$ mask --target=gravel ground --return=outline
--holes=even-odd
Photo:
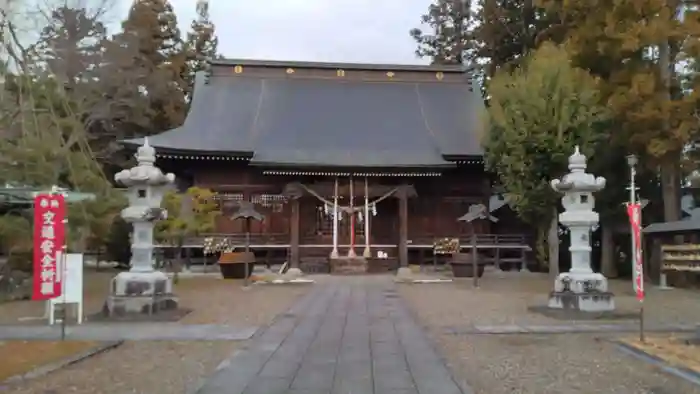
[[[527,307],[546,305],[553,284],[545,274],[507,274],[500,277],[494,272],[489,272],[482,278],[479,289],[473,288],[471,280],[458,280],[450,284],[422,285],[401,285],[400,290],[402,295],[425,314],[426,319],[442,327],[464,327],[475,324],[485,325],[532,324],[562,324],[564,321],[546,317],[540,314],[529,312]],[[693,324],[700,322],[700,303],[697,302],[700,292],[689,290],[659,290],[647,285],[647,296],[644,303],[646,324],[679,323]],[[631,290],[631,281],[611,280],[610,287],[615,294],[616,312],[625,313],[638,313],[639,304]]]
[[[448,363],[458,377],[466,379],[477,394],[592,394],[596,393],[621,394],[700,394],[700,388],[657,369],[653,366],[626,355],[618,350],[609,342],[584,335],[551,335],[547,336],[517,335],[510,336],[488,335],[451,336],[437,334],[436,339],[445,353]]]
[[[234,350],[246,342],[208,342],[204,341],[180,342],[169,341],[149,342],[126,342],[118,348],[48,375],[11,388],[4,392],[15,394],[102,394],[172,394],[189,393],[211,374],[220,362],[231,355]],[[192,324],[227,324],[243,326],[269,324],[276,315],[287,310],[297,298],[309,290],[311,286],[254,286],[247,290],[241,289],[240,283],[206,278],[182,279],[176,290],[182,306],[196,309],[181,322]]]
[[[89,315],[101,310],[108,292],[110,280],[119,272],[108,268],[101,272],[86,269],[84,273],[84,286],[83,290],[84,300],[84,314]],[[44,316],[46,303],[28,300],[26,301],[17,301],[0,303],[0,324],[15,324],[19,323],[24,324],[32,323],[33,320],[23,321],[23,318],[39,318]]]
[[[470,281],[441,285],[399,285],[399,292],[439,346],[457,378],[467,380],[477,394],[583,394],[606,393],[643,394],[700,394],[699,388],[621,352],[608,340],[591,335],[573,334],[535,335],[455,335],[447,333],[445,328],[464,327],[474,324],[490,325],[509,324],[560,324],[564,322],[526,311],[529,305],[542,305],[546,300],[551,282],[544,276],[538,275],[519,276],[511,275],[501,279],[487,274],[479,289],[473,289]],[[648,306],[651,321],[698,322],[697,294],[680,290],[666,291],[650,290]],[[614,281],[611,286],[617,295],[618,310],[639,307],[630,292],[624,290],[630,283]]]

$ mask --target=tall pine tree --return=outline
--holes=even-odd
[[[32,48],[36,63],[44,68],[69,88],[73,89],[79,84],[90,84],[96,68],[100,66],[102,59],[103,44],[106,37],[106,28],[96,15],[91,15],[85,8],[62,6],[52,11],[48,23],[41,31],[38,42]]]
[[[185,79],[187,84],[187,99],[191,99],[192,90],[194,86],[194,77],[196,72],[207,69],[207,61],[217,57],[218,38],[215,33],[215,26],[210,20],[208,0],[198,0],[196,7],[198,17],[192,22],[185,44],[187,63]]]
[[[501,68],[515,65],[531,51],[538,47],[537,35],[551,24],[550,20],[534,6],[532,0],[479,0],[475,7],[475,11],[473,34],[474,46],[478,48],[476,56],[481,64],[485,65],[485,75],[487,79],[491,77]]]
[[[418,44],[416,55],[422,58],[430,58],[433,64],[466,64],[470,53],[471,35],[469,26],[471,19],[471,0],[437,0],[428,7],[428,12],[421,17],[421,22],[429,26],[432,31],[426,32],[416,27],[410,31],[410,35],[415,39]]]
[[[680,158],[687,145],[698,133],[697,109],[700,103],[699,79],[693,75],[685,79],[685,89],[681,89],[683,79],[678,74],[676,65],[699,57],[700,19],[696,6],[681,9],[679,0],[641,0],[634,2],[600,2],[593,0],[578,2],[560,2],[552,0],[542,0],[541,4],[560,21],[557,29],[567,33],[557,35],[565,41],[577,64],[590,70],[605,81],[603,88],[605,104],[613,111],[618,129],[611,142],[625,148],[627,152],[642,153],[645,165],[659,167],[663,192],[664,220],[676,220],[680,217],[679,191],[681,185]]]
[[[134,76],[139,89],[149,102],[150,118],[148,133],[155,133],[180,126],[185,119],[186,105],[185,96],[187,89],[187,82],[183,77],[186,73],[187,65],[183,42],[172,5],[166,0],[135,0],[130,10],[128,17],[123,23],[123,32],[114,38],[115,44],[112,49],[117,57],[125,55],[130,59],[127,72]]]

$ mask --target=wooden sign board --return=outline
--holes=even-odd
[[[61,279],[63,287],[63,295],[49,300],[49,324],[52,325],[55,321],[55,310],[57,305],[61,305],[65,308],[66,304],[71,304],[77,307],[76,315],[78,324],[82,324],[83,312],[83,273],[84,265],[83,254],[79,253],[69,253],[64,256],[60,265]]]
[[[680,245],[661,245],[662,257],[662,270],[666,272],[671,271],[694,272],[700,272],[700,244],[684,244]]]

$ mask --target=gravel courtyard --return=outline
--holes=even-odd
[[[40,378],[6,388],[3,392],[15,394],[128,394],[182,394],[189,393],[203,382],[215,370],[219,363],[229,357],[243,342],[213,341],[189,341],[185,342],[167,341],[137,342],[124,342],[120,347]],[[180,321],[185,324],[226,324],[240,326],[263,326],[269,324],[276,315],[286,310],[302,295],[309,291],[312,286],[254,286],[244,291],[239,283],[210,278],[189,278],[182,280],[176,289],[182,306],[195,310]],[[7,307],[17,314],[21,314],[17,305]],[[93,307],[97,307],[98,301],[91,301]]]
[[[622,353],[611,341],[616,334],[558,334],[542,335],[520,334],[516,335],[456,334],[449,331],[476,325],[537,324],[545,325],[565,323],[541,315],[528,312],[527,307],[545,302],[550,283],[546,277],[534,274],[525,276],[509,275],[501,278],[487,274],[478,289],[473,289],[470,281],[439,285],[400,285],[399,292],[439,346],[448,363],[458,378],[467,380],[477,394],[581,394],[604,393],[639,394],[700,394],[700,388],[663,372],[652,366]],[[700,311],[696,293],[682,290],[665,291],[649,290],[647,305],[649,320],[653,322],[698,322]],[[612,286],[617,295],[618,310],[634,309],[637,305],[627,288],[629,282],[613,281]]]
[[[182,320],[182,324],[225,324],[239,326],[268,326],[278,314],[288,311],[302,295],[314,290],[342,288],[363,289],[367,286],[398,290],[396,302],[405,303],[434,342],[458,381],[467,381],[476,394],[582,394],[605,393],[640,394],[700,394],[699,388],[621,352],[612,341],[618,334],[607,333],[589,334],[459,334],[460,330],[479,325],[556,325],[564,322],[527,311],[527,307],[544,302],[550,285],[548,278],[538,275],[508,275],[501,277],[487,274],[479,289],[473,289],[470,281],[428,285],[393,284],[393,276],[316,277],[318,283],[311,286],[256,286],[244,291],[238,283],[209,278],[192,278],[183,280],[177,290],[183,306],[195,310]],[[118,348],[44,377],[2,389],[11,394],[51,394],[66,393],[89,394],[188,394],[210,377],[218,365],[236,350],[253,346],[255,338],[245,342],[211,341],[149,341],[127,342]],[[651,323],[666,322],[698,322],[697,293],[682,290],[664,291],[649,290],[647,308]],[[624,282],[612,282],[620,311],[633,310],[637,305]],[[26,315],[26,310],[16,303],[0,306],[0,313],[9,319],[7,312]],[[369,298],[368,308],[376,308],[379,301]],[[392,304],[391,298],[381,299]]]

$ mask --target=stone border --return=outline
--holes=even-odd
[[[95,356],[122,345],[125,341],[116,341],[101,344],[78,354],[66,357],[61,360],[39,366],[25,373],[12,376],[0,382],[0,385],[9,385],[24,382],[28,380],[44,376],[48,374]]]
[[[514,335],[518,334],[522,335],[529,334],[581,334],[618,333],[637,332],[639,329],[637,325],[621,324],[553,324],[551,325],[474,325],[470,327],[447,327],[442,330],[447,334],[452,335],[504,335],[509,334]],[[678,324],[676,325],[662,325],[649,327],[644,331],[651,332],[686,332],[691,333],[697,330],[697,325]]]
[[[659,357],[620,341],[612,341],[623,353],[655,366],[663,371],[680,378],[690,383],[700,387],[700,373],[696,372],[684,367],[676,367]]]
[[[311,285],[316,283],[313,279],[293,279],[289,280],[281,279],[274,279],[272,280],[261,280],[252,282],[253,285]]]

